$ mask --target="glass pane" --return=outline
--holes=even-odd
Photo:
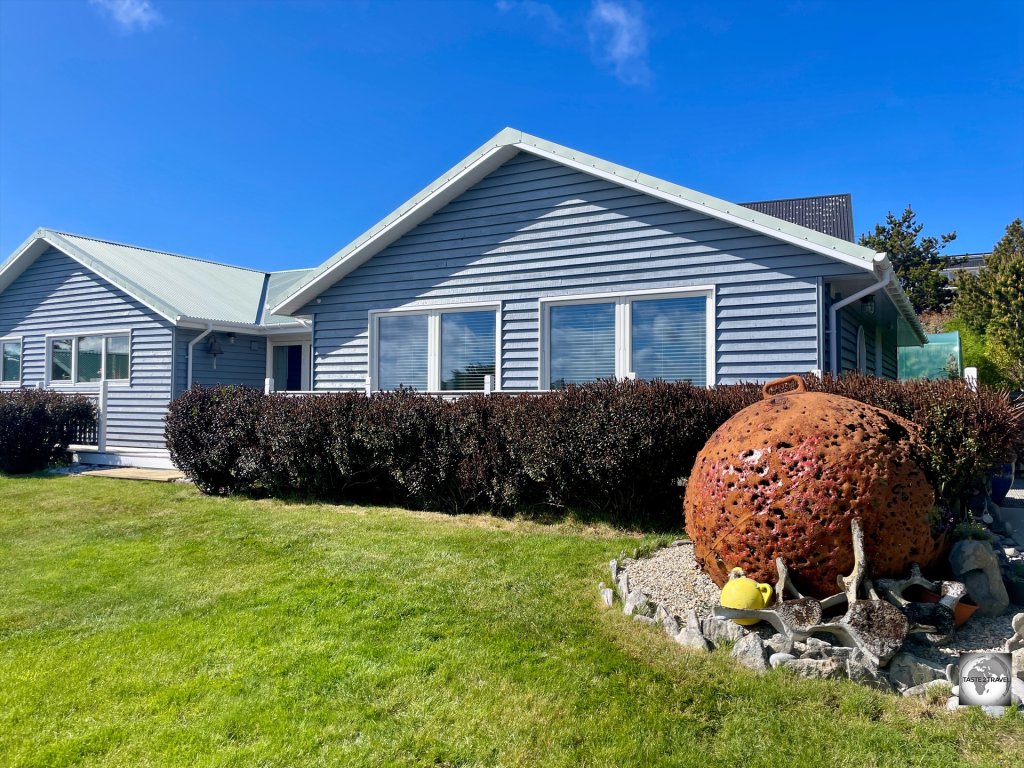
[[[102,353],[103,347],[103,337],[95,336],[79,337],[77,341],[77,382],[95,382],[100,380],[101,376]]]
[[[106,366],[105,377],[109,380],[125,380],[129,378],[129,336],[115,336],[106,338]]]
[[[377,389],[382,390],[392,390],[402,386],[420,390],[427,390],[428,319],[426,315],[388,315],[378,317],[378,372]]]
[[[72,339],[54,339],[51,343],[51,368],[50,377],[51,381],[70,381],[72,372]]]
[[[632,370],[638,378],[677,381],[687,380],[698,386],[706,385],[706,298],[701,297],[651,300],[637,300],[632,302]]]
[[[471,312],[446,312],[441,315],[441,390],[483,390],[485,375],[494,375],[496,356],[496,313],[492,311],[475,311]]]
[[[550,388],[560,388],[568,384],[582,383],[615,376],[615,305],[611,303],[554,306],[550,307]]]
[[[0,379],[7,382],[16,382],[20,381],[21,375],[21,342],[4,342],[2,346],[2,372],[0,372]]]
[[[273,347],[273,370],[274,386],[276,391],[301,391],[301,367],[302,345],[283,345]]]

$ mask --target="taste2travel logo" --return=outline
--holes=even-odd
[[[972,652],[960,654],[959,666],[959,705],[1007,706],[1011,704],[1012,657],[1010,653],[1002,652]]]

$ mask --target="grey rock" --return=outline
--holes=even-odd
[[[853,656],[846,659],[846,676],[854,682],[875,690],[890,691],[894,688],[885,673],[875,666],[865,657],[861,660]],[[842,660],[833,658],[842,665]]]
[[[701,651],[711,651],[711,645],[702,633],[700,621],[695,610],[691,609],[687,615],[687,620],[686,624],[675,637],[675,641],[684,647]]]
[[[662,626],[666,634],[673,637],[679,633],[680,629],[678,622],[673,614],[663,604],[659,603],[656,607],[655,612],[655,621]]]
[[[959,700],[957,696],[952,696],[947,699],[946,709],[950,711],[957,711],[960,707]]]
[[[1011,679],[1011,695],[1014,702],[1018,707],[1024,704],[1024,680],[1015,677]]]
[[[986,541],[964,540],[956,543],[950,552],[949,561],[956,577],[966,585],[970,599],[979,606],[977,612],[978,616],[997,616],[1003,613],[1009,605],[1009,599],[1001,576],[998,559],[990,543]]]
[[[632,617],[634,621],[647,625],[654,626],[656,625],[656,620],[652,617],[640,614],[634,614]]]
[[[620,598],[623,602],[627,601],[630,591],[628,574],[624,571],[620,571],[618,580],[615,582],[617,591]]]
[[[815,637],[809,637],[804,641],[805,649],[801,656],[804,659],[823,659],[829,657],[832,653],[832,645]]]
[[[1005,555],[1009,558],[1016,558],[1019,554],[1019,550],[1015,547],[1005,547],[1004,550]]]
[[[991,718],[1002,718],[1008,707],[1000,706],[989,705],[987,706],[981,706],[980,709]]]
[[[936,680],[946,680],[945,670],[937,665],[927,660],[906,652],[900,652],[893,657],[888,666],[888,678],[899,691]]]
[[[833,659],[818,659],[800,658],[783,663],[782,668],[791,671],[800,677],[814,679],[839,679],[845,677],[845,671],[841,663]]]
[[[671,544],[671,546],[675,547],[683,545],[689,542],[686,541],[688,540],[682,539],[675,539]]]
[[[769,659],[769,663],[772,668],[778,667],[789,661],[797,660],[795,656],[789,653],[779,652],[770,654]]]
[[[769,670],[768,655],[761,637],[755,633],[749,633],[736,642],[732,649],[731,654],[740,664],[759,673]]]
[[[610,588],[604,587],[603,582],[599,589],[600,596],[604,604],[608,607],[614,606],[614,592]]]
[[[791,654],[793,645],[793,641],[780,633],[775,633],[765,641],[766,647],[774,654]]]
[[[653,617],[654,609],[650,603],[647,596],[640,590],[634,590],[628,593],[623,610],[626,615],[639,615],[649,617]]]
[[[749,633],[747,629],[730,620],[708,617],[702,621],[702,634],[716,649],[722,642],[737,642]]]
[[[935,680],[928,683],[905,689],[901,694],[905,697],[922,697],[926,695],[928,691],[934,688],[948,688],[949,684],[944,680]]]
[[[619,569],[617,560],[612,559],[609,564],[610,571],[611,575],[611,580],[613,584],[617,581],[619,573]]]

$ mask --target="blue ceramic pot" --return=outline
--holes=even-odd
[[[989,475],[989,479],[991,487],[991,499],[997,504],[1002,504],[1008,493],[1013,483],[1014,477],[1014,464],[1009,462],[998,466],[995,472]]]

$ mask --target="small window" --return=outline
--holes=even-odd
[[[440,315],[441,333],[441,391],[478,391],[484,389],[484,376],[495,374],[496,352],[496,314],[492,311],[473,311],[469,312],[445,312]]]
[[[50,381],[72,381],[73,367],[73,339],[52,339],[51,344],[51,362]]]
[[[109,380],[129,380],[129,359],[130,355],[129,348],[130,341],[127,335],[106,337],[105,378]]]
[[[20,383],[21,379],[21,369],[22,345],[20,340],[11,340],[7,341],[3,341],[0,347],[0,353],[2,353],[2,367],[0,367],[0,381],[7,383]]]
[[[378,317],[378,389],[387,391],[405,387],[420,390],[428,389],[428,316],[424,314],[409,315],[395,314]]]
[[[551,389],[613,377],[616,373],[616,305],[612,303],[553,305],[550,310],[550,385]]]

